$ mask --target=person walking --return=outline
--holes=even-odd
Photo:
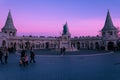
[[[63,55],[65,55],[66,49],[67,48],[63,47]]]
[[[6,65],[8,62],[8,53],[9,55],[8,50],[6,46],[4,49],[4,61]]]
[[[25,66],[25,58],[26,52],[24,48],[21,52],[19,64],[20,64],[21,67],[22,65]]]
[[[60,54],[63,55],[63,48],[60,48]]]
[[[35,63],[36,62],[35,59],[35,55],[33,51],[30,51],[30,63],[33,63],[31,62]]]
[[[3,64],[3,60],[2,59],[3,53],[1,47],[0,49],[0,60],[1,64]]]
[[[21,58],[25,56],[26,52],[24,49],[21,51]]]
[[[25,65],[28,65],[28,55],[26,53],[25,58]]]

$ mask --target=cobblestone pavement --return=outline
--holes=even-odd
[[[88,56],[76,55],[63,55],[65,56],[57,55],[36,55],[36,63],[29,63],[29,65],[24,67],[20,67],[18,61],[19,63],[19,55],[17,54],[11,54],[9,55],[8,64],[0,64],[0,80],[120,80],[120,53],[105,52],[109,54],[95,55]],[[81,53],[86,54],[87,54],[86,50],[84,53],[84,51]],[[97,52],[94,53],[98,54]],[[89,54],[89,51],[88,52]],[[92,52],[91,53],[92,55]]]

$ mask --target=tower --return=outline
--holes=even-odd
[[[61,38],[60,47],[61,48],[65,47],[67,50],[71,48],[71,39],[70,41],[71,35],[69,31],[67,21],[63,26],[63,30]]]
[[[6,22],[3,28],[2,27],[2,32],[5,33],[10,36],[16,36],[17,30],[14,25],[11,13],[10,9],[9,11]]]
[[[69,31],[67,22],[66,22],[63,27],[62,38],[63,41],[69,41],[71,37],[71,35]]]
[[[106,19],[103,29],[101,30],[103,42],[103,46],[104,45],[106,50],[113,50],[116,46],[118,38],[118,31],[116,27],[114,25],[112,21],[112,18],[111,18],[109,10],[108,10]]]

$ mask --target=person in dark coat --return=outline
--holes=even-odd
[[[4,50],[4,56],[5,62],[7,65],[8,61],[8,55],[9,53],[7,47],[5,47]]]
[[[21,52],[19,64],[20,64],[21,67],[22,65],[25,66],[25,57],[26,51],[23,49]]]
[[[21,51],[21,58],[25,56],[26,52],[24,49]]]
[[[67,48],[63,47],[63,55],[65,55],[66,49]]]
[[[33,63],[31,62],[35,63],[36,62],[35,59],[35,55],[33,51],[30,51],[30,63]]]
[[[28,55],[26,53],[25,58],[25,64],[28,65]]]
[[[63,55],[63,48],[60,48],[60,54]]]
[[[2,57],[3,55],[2,49],[0,49],[0,61],[2,65],[3,63]]]

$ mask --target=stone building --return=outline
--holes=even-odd
[[[42,36],[38,37],[32,36],[16,36],[17,32],[17,29],[15,28],[11,13],[10,11],[9,11],[6,22],[3,28],[2,27],[2,32],[0,32],[0,46],[3,47],[7,46],[8,47],[13,49],[18,50],[25,48],[30,49],[30,47],[33,47],[35,49],[53,49],[58,50],[63,47],[64,47],[69,51],[74,51],[82,49],[100,49],[109,50],[120,49],[120,39],[118,35],[119,31],[118,30],[114,25],[112,21],[112,19],[110,15],[110,13],[108,10],[106,20],[104,26],[101,31],[101,35],[94,37],[86,36],[88,37],[76,37],[72,38],[68,28],[68,24],[66,23],[63,27],[63,31],[61,35],[62,36],[56,37],[46,37]]]

